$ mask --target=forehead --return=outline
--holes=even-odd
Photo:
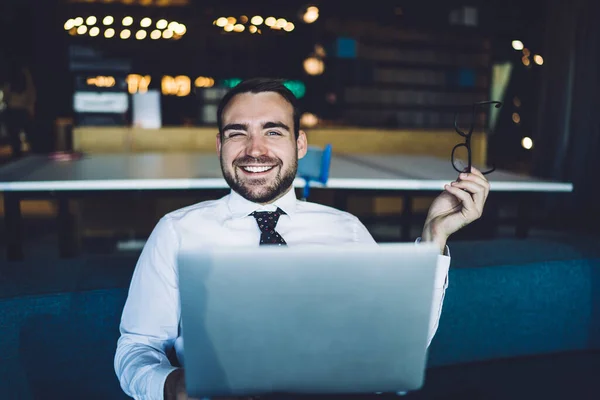
[[[293,124],[293,107],[286,99],[277,93],[273,92],[262,92],[260,93],[244,93],[236,95],[232,99],[224,109],[222,118],[224,124],[258,121],[279,121]]]

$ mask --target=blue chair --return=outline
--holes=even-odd
[[[305,180],[305,187],[304,185],[302,200],[306,200],[310,193],[310,183],[314,181],[322,184],[326,184],[328,180],[331,160],[332,148],[332,144],[328,144],[322,148],[315,146],[308,146],[307,155],[298,161],[298,167],[297,176]]]

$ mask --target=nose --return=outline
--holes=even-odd
[[[252,157],[257,158],[266,154],[268,151],[265,138],[261,135],[249,135],[248,142],[246,148],[246,154]]]

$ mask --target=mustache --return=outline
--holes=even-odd
[[[252,164],[261,165],[265,164],[274,165],[282,165],[281,161],[278,159],[272,158],[265,156],[255,157],[247,156],[243,156],[235,160],[233,164],[236,166],[243,165],[254,165]]]

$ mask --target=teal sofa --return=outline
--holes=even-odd
[[[598,387],[596,374],[600,372],[600,241],[574,239],[527,239],[521,240],[459,241],[450,243],[453,258],[440,326],[431,346],[425,386],[420,391],[409,394],[405,398],[456,399],[586,398],[593,386]],[[89,257],[57,261],[59,266],[38,260],[10,265],[15,272],[0,282],[0,399],[126,399],[113,372],[113,357],[118,334],[118,324],[137,254]],[[42,278],[32,280],[33,274]]]

